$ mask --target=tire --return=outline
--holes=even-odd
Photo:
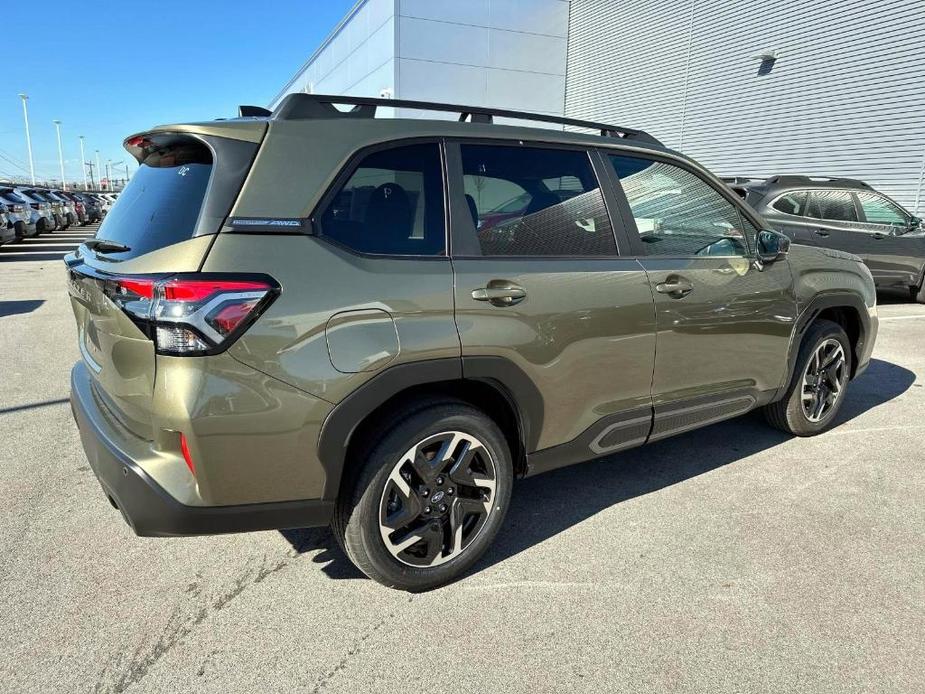
[[[359,447],[352,473],[344,482],[331,525],[335,536],[350,560],[367,576],[386,586],[412,592],[427,591],[456,579],[474,564],[492,542],[505,516],[513,484],[513,468],[508,444],[498,426],[481,411],[459,400],[422,400],[400,410],[374,430]],[[380,525],[380,512],[390,509],[400,519],[391,530]],[[442,454],[449,448],[453,452],[476,452],[445,458]],[[415,467],[407,454],[414,452],[415,460],[422,461]],[[431,462],[440,459],[449,461],[442,467]],[[493,474],[494,490],[487,486]]]
[[[851,373],[853,357],[850,342],[844,330],[836,323],[826,320],[817,320],[809,328],[802,342],[790,382],[783,398],[762,408],[769,425],[787,433],[798,436],[813,436],[823,432],[832,426],[844,401]],[[822,348],[822,363],[831,356],[838,354],[836,343],[841,349],[842,363],[830,365],[820,377],[814,373],[819,362],[814,359]],[[824,400],[817,418],[814,407],[820,407],[820,399]],[[827,405],[831,397],[834,392],[834,399]],[[808,397],[816,399],[805,400],[808,391]],[[837,389],[832,386],[840,384]]]
[[[25,223],[22,220],[15,222],[13,226],[16,240],[21,240],[27,236],[27,228]]]
[[[918,288],[913,287],[911,292],[913,297],[916,302],[921,304],[925,304],[925,281],[924,279]]]

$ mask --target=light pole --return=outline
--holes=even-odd
[[[108,158],[106,169],[108,186],[107,190],[111,192],[113,189],[113,185],[111,171],[111,164],[112,160]]]
[[[57,140],[59,152],[59,161],[62,185],[63,190],[67,192],[67,186],[65,178],[63,154],[60,129],[61,120],[52,120],[56,127],[57,135]]]
[[[35,180],[34,165],[28,117],[27,103],[28,95],[24,93],[17,95],[21,98],[23,107],[25,126],[26,141],[29,159],[31,182],[34,187],[36,182]]]
[[[101,191],[102,189],[102,177],[103,171],[101,167],[100,160],[99,151],[98,149],[94,151],[96,155],[97,172],[98,184]]]
[[[87,177],[87,168],[84,151],[84,136],[80,134],[79,139],[80,143],[81,163],[81,167],[83,174],[84,183],[84,187],[85,191],[89,190],[88,182]]]

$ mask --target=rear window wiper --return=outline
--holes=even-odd
[[[131,250],[129,246],[120,243],[115,241],[104,239],[98,239],[95,238],[84,241],[84,245],[91,250],[107,253],[114,252],[126,252]]]

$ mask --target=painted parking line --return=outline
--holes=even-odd
[[[921,319],[925,319],[925,314],[916,314],[914,315],[898,316],[880,317],[880,322],[887,321],[904,320]]]

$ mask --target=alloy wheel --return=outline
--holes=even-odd
[[[497,476],[495,464],[486,446],[473,435],[457,431],[448,431],[429,436],[409,449],[392,468],[382,493],[379,510],[379,525],[381,537],[389,553],[400,562],[415,567],[431,567],[440,565],[458,556],[468,548],[484,527],[493,510]]]
[[[802,382],[802,407],[804,416],[811,422],[816,423],[822,421],[833,411],[841,396],[848,378],[847,360],[843,345],[838,339],[828,338],[817,347],[806,368]]]

